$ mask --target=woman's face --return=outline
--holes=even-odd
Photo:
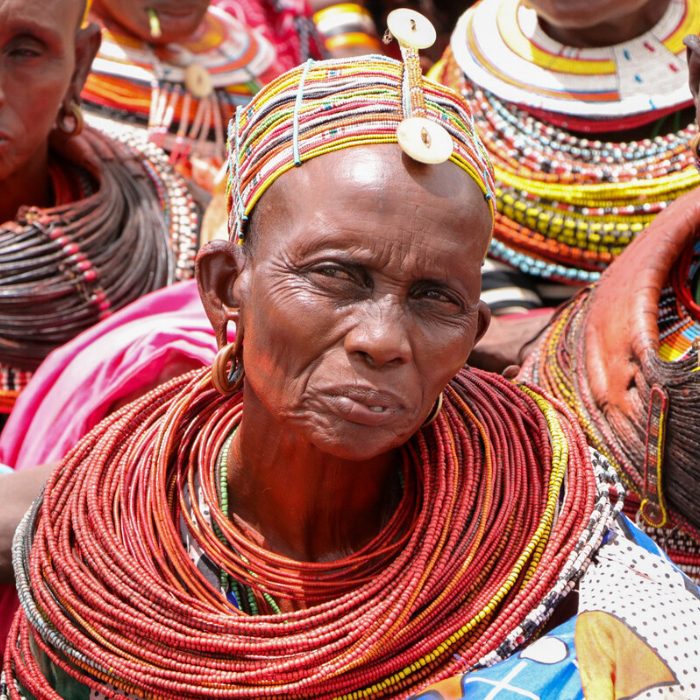
[[[193,34],[204,18],[211,0],[95,0],[94,8],[98,13],[107,15],[142,40],[159,44],[182,42]],[[149,15],[149,8],[157,14],[162,35],[158,38],[152,37]]]
[[[0,182],[13,175],[37,158],[46,159],[49,132],[56,121],[60,106],[70,90],[76,66],[76,33],[81,17],[84,3],[72,0],[0,0]]]
[[[369,459],[404,443],[422,424],[443,388],[465,363],[476,340],[488,326],[488,310],[480,301],[480,270],[491,230],[490,214],[483,195],[470,176],[451,163],[425,167],[411,161],[394,145],[352,148],[315,158],[278,179],[256,207],[243,270],[232,291],[241,308],[247,388],[278,423],[302,435],[323,451],[348,459]]]

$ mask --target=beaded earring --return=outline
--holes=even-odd
[[[225,396],[235,394],[241,389],[245,376],[242,354],[243,336],[241,329],[237,328],[235,340],[219,350],[212,366],[211,373],[212,383],[218,392]],[[231,361],[230,370],[228,367],[229,361]]]

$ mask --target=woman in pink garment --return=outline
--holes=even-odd
[[[3,495],[3,508],[0,522],[0,656],[3,650],[12,616],[17,606],[11,563],[7,554],[14,530],[29,500],[39,491],[55,463],[110,411],[169,379],[193,368],[212,363],[216,354],[216,343],[211,326],[203,312],[196,285],[193,279],[147,295],[52,353],[44,362],[20,397],[0,437],[0,463],[20,473],[0,474],[0,491]],[[52,426],[49,436],[45,426]]]

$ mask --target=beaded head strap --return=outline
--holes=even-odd
[[[388,43],[394,38],[398,40],[404,65],[402,85],[403,96],[402,105],[404,118],[397,128],[397,139],[402,150],[414,160],[428,164],[436,164],[447,161],[453,153],[453,142],[449,133],[439,124],[426,118],[426,107],[419,53],[419,49],[430,48],[436,39],[436,33],[432,24],[420,13],[407,9],[399,9],[391,12],[387,18],[388,27],[383,42]]]
[[[87,0],[80,26],[82,28],[86,27],[89,22],[88,17],[91,8],[91,4],[92,0]]]
[[[227,197],[230,235],[242,243],[248,216],[263,193],[280,175],[314,157],[349,147],[385,143],[398,143],[409,156],[426,164],[450,160],[469,173],[481,189],[494,218],[494,175],[486,151],[477,134],[469,108],[456,92],[422,77],[416,46],[404,47],[405,62],[378,55],[306,63],[282,75],[259,92],[247,107],[239,107],[229,129]],[[392,21],[392,31],[402,36],[402,28]],[[413,31],[410,21],[404,23]]]

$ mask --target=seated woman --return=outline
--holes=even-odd
[[[0,228],[0,423],[4,421],[32,373],[51,351],[115,311],[148,292],[192,275],[194,254],[197,247],[198,213],[184,184],[165,161],[162,151],[128,136],[116,141],[90,129],[81,133],[80,91],[99,43],[99,30],[93,23],[81,27],[85,0],[51,0],[51,4],[13,3],[1,7],[0,42],[4,54],[0,104],[0,221],[4,222]]]
[[[432,77],[462,92],[474,110],[475,123],[493,161],[496,172],[498,211],[490,256],[513,267],[511,280],[485,278],[485,288],[494,287],[488,299],[491,309],[555,305],[570,296],[576,288],[591,283],[666,206],[698,183],[689,144],[696,132],[687,91],[687,67],[682,37],[700,31],[700,4],[695,0],[609,0],[594,3],[587,0],[484,0],[463,15],[452,36],[450,47]]]
[[[14,553],[22,606],[10,635],[0,696],[46,698],[95,695],[170,698],[321,697],[459,697],[472,682],[491,686],[503,659],[539,663],[543,644],[522,648],[552,623],[543,647],[557,651],[548,678],[578,697],[612,699],[662,686],[679,698],[691,698],[700,676],[690,657],[667,651],[683,636],[697,650],[700,609],[699,591],[668,563],[626,538],[630,528],[614,521],[620,494],[606,479],[607,462],[588,450],[582,429],[538,390],[463,367],[471,348],[488,324],[488,309],[479,300],[481,262],[487,250],[493,223],[493,175],[465,105],[456,94],[421,78],[417,51],[405,46],[406,65],[385,58],[307,63],[265,88],[237,118],[230,143],[231,242],[214,241],[198,257],[198,285],[220,348],[212,368],[185,374],[108,417],[67,456],[19,530]],[[544,691],[543,676],[532,670],[513,682],[512,686]],[[661,603],[669,605],[663,626],[645,618]],[[433,691],[426,686],[468,671],[469,675]],[[400,23],[393,34],[410,42],[410,23]],[[236,340],[227,344],[227,324],[236,323]]]
[[[225,161],[225,128],[237,105],[246,104],[262,86],[309,55],[316,57],[319,51],[311,20],[288,10],[282,10],[286,31],[266,31],[265,17],[259,17],[262,8],[255,2],[210,4],[210,0],[197,0],[184,4],[170,0],[94,0],[91,17],[102,25],[103,42],[83,91],[83,98],[88,106],[113,120],[136,123],[148,128],[151,140],[169,152],[171,160],[185,175],[196,175],[194,180],[212,190],[213,175]],[[291,42],[289,23],[298,18],[302,24],[292,24],[303,36],[296,41],[299,55],[290,55]]]
[[[664,211],[605,273],[598,284],[584,291],[559,312],[523,368],[520,377],[535,382],[571,406],[586,429],[590,443],[606,455],[630,489],[626,509],[668,553],[677,565],[696,581],[700,581],[700,509],[697,496],[700,477],[696,415],[700,398],[700,376],[697,372],[700,330],[698,261],[700,257],[700,198],[695,190]],[[689,37],[691,89],[700,108],[700,40],[693,36]]]

